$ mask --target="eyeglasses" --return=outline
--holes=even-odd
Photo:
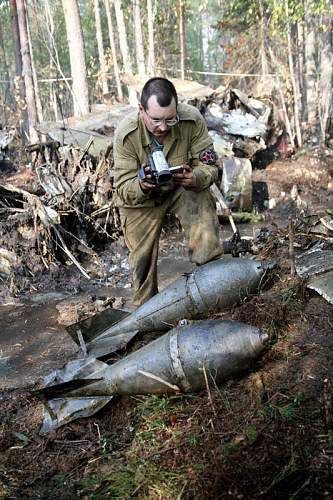
[[[163,124],[164,123],[168,126],[172,126],[176,125],[179,121],[179,118],[178,113],[174,118],[168,119],[158,119],[152,118],[146,110],[145,111],[145,112],[153,125],[155,126],[159,126]]]

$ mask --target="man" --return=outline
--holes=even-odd
[[[164,78],[152,78],[144,85],[139,106],[139,113],[135,112],[123,119],[116,130],[114,142],[114,177],[116,192],[115,203],[119,208],[125,242],[130,252],[129,260],[133,278],[135,304],[139,306],[158,292],[157,277],[157,264],[159,240],[164,217],[168,211],[176,214],[188,239],[190,260],[199,266],[219,257],[223,252],[219,239],[219,226],[214,203],[209,188],[218,176],[217,158],[203,118],[197,109],[185,104],[179,104],[175,88],[171,82]],[[148,155],[157,149],[162,150],[169,166],[182,166],[180,173],[174,173],[171,180],[161,185],[156,185],[148,164]],[[141,166],[144,170],[138,175]]]

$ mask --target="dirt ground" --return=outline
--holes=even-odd
[[[260,224],[273,231],[258,257],[276,260],[280,266],[271,283],[256,296],[220,316],[256,325],[269,334],[270,340],[264,353],[251,370],[219,387],[212,386],[197,395],[119,397],[93,417],[75,421],[41,438],[38,433],[42,419],[42,404],[25,388],[3,390],[0,394],[0,498],[86,499],[119,498],[187,499],[228,498],[242,499],[263,498],[314,499],[333,498],[333,444],[332,396],[333,374],[333,307],[318,294],[306,288],[306,282],[290,275],[287,230],[288,217],[295,217],[302,212],[322,215],[333,208],[333,162],[328,153],[314,153],[289,159],[275,161],[264,169],[253,171],[254,203],[266,219]],[[161,287],[166,285],[171,276],[183,273],[186,254],[184,242],[171,245],[172,238],[165,235],[161,247]],[[125,305],[130,305],[129,270],[120,266],[116,286],[122,289]],[[66,271],[63,284],[58,276],[56,286],[81,287],[79,293],[86,292],[78,275]],[[50,285],[47,275],[44,283],[33,283],[34,288],[45,291]],[[25,297],[23,292],[13,298],[13,307]],[[120,255],[119,262],[123,262],[126,255]],[[59,363],[60,353],[53,363]],[[11,326],[15,329],[15,315]],[[184,259],[174,260],[180,254]]]

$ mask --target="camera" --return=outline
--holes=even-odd
[[[140,179],[155,185],[162,185],[168,183],[172,178],[172,174],[163,152],[162,149],[157,148],[148,155],[148,164],[150,171],[151,178],[147,179],[146,174],[144,170],[144,166],[141,166],[139,173],[139,177]]]

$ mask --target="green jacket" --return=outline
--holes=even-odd
[[[168,194],[176,188],[172,181],[160,188],[155,189],[150,192],[143,192],[140,186],[138,178],[138,171],[141,165],[148,164],[147,156],[151,149],[152,138],[139,116],[138,112],[133,112],[121,121],[115,133],[113,150],[114,158],[114,185],[116,189],[115,205],[119,207],[151,207],[163,201]],[[169,165],[173,166],[188,164],[193,168],[197,181],[197,192],[207,188],[218,178],[218,165],[204,165],[199,159],[200,152],[206,149],[213,149],[213,142],[208,133],[205,122],[199,111],[192,106],[185,104],[179,104],[177,110],[179,117],[179,123],[171,128],[165,139],[163,151]]]

